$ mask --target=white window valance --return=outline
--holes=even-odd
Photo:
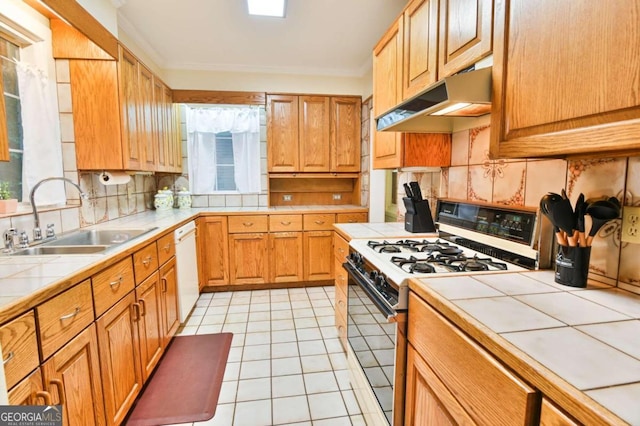
[[[224,132],[239,133],[260,133],[259,112],[257,108],[247,107],[214,107],[210,108],[187,108],[187,126],[188,132],[207,133],[220,133]]]

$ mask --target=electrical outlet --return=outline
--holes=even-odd
[[[640,244],[640,207],[628,206],[623,207],[622,220],[622,230],[621,241],[630,243]]]
[[[292,201],[292,195],[288,194],[284,195],[282,197],[283,202],[284,201]]]
[[[333,194],[333,200],[341,200],[341,194]]]

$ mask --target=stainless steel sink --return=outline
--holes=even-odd
[[[110,246],[102,245],[69,246],[52,246],[42,245],[21,250],[11,253],[12,256],[29,255],[67,255],[96,254],[104,251]]]
[[[97,254],[141,236],[158,228],[156,227],[140,229],[136,228],[132,229],[116,229],[82,230],[74,231],[65,235],[61,235],[57,239],[43,243],[39,245],[20,250],[10,253],[11,256],[34,255],[62,255]]]
[[[157,228],[138,229],[113,229],[91,230],[81,230],[73,232],[67,235],[56,238],[58,239],[42,244],[49,247],[56,246],[96,246],[94,245],[109,246],[118,245],[145,234]]]

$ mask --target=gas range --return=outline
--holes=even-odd
[[[538,252],[534,243],[536,233],[537,212],[525,209],[521,210],[499,206],[479,205],[453,201],[439,201],[436,215],[439,232],[432,237],[420,238],[355,239],[350,242],[350,253],[345,266],[352,276],[358,276],[361,285],[368,285],[372,292],[390,312],[407,309],[408,279],[448,275],[461,275],[515,272],[539,267]]]

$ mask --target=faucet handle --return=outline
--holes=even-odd
[[[33,237],[34,241],[42,240],[42,233],[41,228],[37,227],[36,226],[33,230]]]
[[[20,248],[28,248],[29,246],[29,238],[26,231],[21,231],[20,233],[19,240],[19,244]]]
[[[54,226],[56,226],[52,223],[48,224],[47,223],[46,233],[46,237],[49,238],[54,238],[55,236],[55,231]]]

